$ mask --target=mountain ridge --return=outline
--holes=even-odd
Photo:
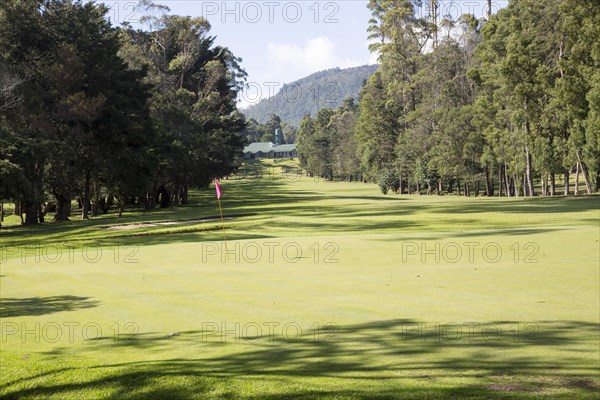
[[[335,108],[341,105],[345,98],[352,97],[356,99],[365,80],[377,69],[379,65],[364,65],[360,66],[342,69],[338,67],[316,72],[293,82],[284,84],[280,91],[272,97],[261,100],[245,109],[240,110],[248,119],[252,118],[261,123],[265,123],[271,114],[276,114],[285,122],[298,127],[305,114],[315,115],[322,108]]]

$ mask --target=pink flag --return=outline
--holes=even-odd
[[[215,176],[214,181],[214,182],[216,190],[217,199],[220,200],[221,196],[221,192],[218,180]]]

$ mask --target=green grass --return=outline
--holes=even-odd
[[[24,228],[15,225],[1,228],[0,270],[0,399],[185,399],[189,398],[262,399],[598,399],[600,363],[599,197],[512,199],[381,195],[374,184],[325,182],[293,175],[280,179],[280,162],[261,179],[223,180],[223,211],[228,218],[222,231],[220,222],[193,221],[219,215],[213,189],[193,193],[190,206],[158,211],[128,210],[122,219],[110,214],[91,220]],[[112,225],[183,221],[179,224],[117,231],[104,229]],[[218,251],[224,249],[224,234],[230,255],[224,260]]]

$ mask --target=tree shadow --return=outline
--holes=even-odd
[[[83,297],[67,295],[61,296],[38,297],[22,298],[0,298],[0,317],[5,318],[25,316],[37,316],[66,311],[73,311],[81,309],[96,307],[98,302],[88,297]]]
[[[522,198],[505,198],[499,199],[485,198],[482,200],[475,199],[457,204],[449,204],[448,207],[458,212],[467,214],[488,213],[499,213],[520,214],[524,213],[531,214],[551,214],[569,212],[583,212],[596,210],[600,210],[600,195],[588,195],[580,197],[544,197]],[[439,208],[434,212],[443,213],[448,212],[447,208]]]
[[[439,240],[455,240],[459,238],[484,238],[489,236],[496,237],[526,236],[561,231],[563,231],[567,228],[550,228],[530,227],[532,228],[512,229],[495,229],[483,231],[479,230],[469,231],[462,231],[456,232],[452,231],[444,232],[428,232],[427,236],[413,236],[403,235],[400,240],[398,237],[380,237],[376,236],[367,238],[370,240],[385,242],[411,241],[429,242]]]
[[[54,368],[9,382],[0,387],[3,399],[28,397],[69,396],[87,390],[102,390],[111,399],[174,399],[214,397],[236,399],[393,399],[448,398],[472,399],[539,398],[540,394],[558,393],[560,398],[597,398],[598,369],[587,353],[576,349],[590,349],[596,344],[600,324],[580,321],[540,321],[523,325],[520,333],[515,335],[515,321],[491,321],[484,324],[488,329],[482,329],[479,337],[472,337],[473,329],[462,327],[463,336],[456,336],[458,324],[449,324],[447,333],[434,324],[427,328],[424,321],[408,319],[394,319],[351,325],[333,326],[320,332],[312,329],[303,339],[259,334],[227,341],[212,330],[193,330],[180,332],[175,336],[162,333],[147,333],[117,341],[106,337],[86,343],[92,349],[118,353],[122,350],[148,352],[148,360],[80,367]],[[156,354],[168,354],[171,348],[190,348],[189,358],[157,358]],[[216,357],[202,351],[210,346],[219,346],[225,351]],[[67,347],[52,352],[51,357],[63,357],[69,355]],[[323,387],[308,385],[316,378],[331,382]],[[259,391],[264,385],[271,386],[270,393]],[[216,387],[227,391],[215,395]],[[78,380],[66,378],[71,375],[79,376]],[[415,380],[425,384],[416,386]]]

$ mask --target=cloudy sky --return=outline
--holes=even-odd
[[[172,14],[196,16],[203,16],[208,19],[212,27],[212,34],[217,36],[217,44],[228,47],[239,57],[243,59],[242,66],[246,70],[251,87],[242,95],[240,106],[244,107],[276,93],[281,86],[321,70],[337,67],[343,68],[376,63],[376,56],[368,52],[367,29],[370,16],[366,0],[328,1],[305,0],[297,1],[243,1],[157,0],[170,8]],[[443,1],[441,15],[451,14],[456,17],[467,12],[483,16],[486,0],[464,1]],[[111,19],[118,23],[126,21],[135,24],[140,16],[133,1],[114,1],[106,0],[106,4],[111,8]],[[496,8],[504,1],[498,0]]]

